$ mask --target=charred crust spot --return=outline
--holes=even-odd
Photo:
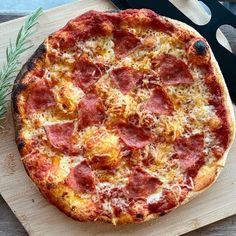
[[[206,43],[202,40],[197,40],[193,45],[193,47],[198,55],[205,56],[207,53],[208,47]]]
[[[160,216],[164,216],[166,213],[167,212],[164,212],[160,213]]]
[[[68,196],[68,193],[67,192],[63,192],[62,197],[63,199]]]
[[[30,71],[34,69],[35,65],[35,60],[38,59],[43,58],[41,57],[45,54],[43,53],[46,53],[46,48],[43,42],[38,48],[33,55],[28,61],[26,64],[28,72],[29,71]]]
[[[144,217],[143,214],[139,213],[137,215],[136,213],[136,218],[141,219]]]
[[[20,152],[21,152],[25,145],[25,144],[24,140],[20,139],[20,141],[19,139],[17,143],[18,149]]]
[[[46,187],[49,191],[50,190],[55,188],[55,184],[53,183],[46,182]]]
[[[38,58],[42,58],[43,54],[46,53],[46,48],[44,44],[45,43],[42,43],[35,52],[35,54],[33,56],[34,59]]]
[[[13,88],[12,99],[14,111],[18,113],[17,98],[20,93],[25,90],[27,86],[26,85],[22,83],[17,83],[19,84],[15,84]]]
[[[19,83],[15,85],[14,88],[14,92],[13,90],[14,94],[15,96],[16,94],[16,96],[26,89],[27,86],[25,85],[27,84]]]
[[[35,65],[34,60],[29,60],[29,62],[27,64],[27,70],[30,71],[34,69]]]
[[[24,77],[26,74],[28,72],[34,68],[35,66],[35,60],[42,57],[46,51],[46,48],[43,42],[38,48],[33,55],[26,63],[22,68],[18,75],[17,75],[13,89],[12,97],[13,107],[15,112],[18,113],[17,102],[17,97],[22,91],[26,89],[27,85],[22,83],[21,82]]]

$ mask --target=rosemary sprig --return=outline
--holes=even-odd
[[[16,40],[15,45],[12,45],[11,40],[9,45],[6,50],[6,63],[0,71],[0,120],[3,118],[6,113],[7,109],[7,106],[8,96],[10,93],[10,88],[12,85],[12,80],[15,76],[16,72],[18,71],[18,67],[20,63],[19,59],[22,53],[23,53],[33,46],[33,43],[30,42],[29,39],[35,32],[36,30],[32,29],[39,23],[37,21],[43,11],[42,8],[38,8],[38,9],[34,11],[31,15],[29,15],[24,24],[21,28],[17,36]]]

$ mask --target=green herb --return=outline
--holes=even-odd
[[[12,85],[12,80],[15,76],[17,71],[18,71],[18,67],[20,63],[19,59],[22,53],[23,53],[33,46],[33,45],[29,40],[30,37],[37,31],[32,29],[39,23],[37,21],[43,11],[42,8],[39,8],[31,14],[26,20],[24,24],[21,28],[17,36],[15,44],[13,46],[10,40],[10,45],[7,47],[6,52],[6,56],[7,60],[5,65],[0,72],[0,119],[4,118],[5,113],[6,115],[7,107],[8,96],[10,93],[10,88]]]

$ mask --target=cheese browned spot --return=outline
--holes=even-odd
[[[120,151],[119,137],[105,129],[106,128],[102,127],[101,128],[92,133],[86,140],[84,145],[85,151],[85,155],[89,160],[89,162],[94,169],[103,169],[112,170],[116,169],[119,165],[121,160]]]
[[[52,166],[52,162],[51,158],[44,156],[37,152],[32,152],[31,155],[29,155],[23,160],[26,167],[30,172],[30,175],[34,177],[37,182],[38,183],[39,183],[45,179],[48,175]]]

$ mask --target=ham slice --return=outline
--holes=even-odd
[[[195,134],[189,137],[185,138],[178,138],[175,143],[174,146],[175,153],[172,157],[178,159],[182,168],[187,171],[192,178],[196,176],[198,171],[204,163],[204,158],[205,156],[203,152],[204,148],[204,134],[200,133],[201,134]]]
[[[94,84],[100,79],[103,74],[103,69],[104,69],[102,65],[97,63],[97,64],[94,63],[90,61],[87,55],[82,55],[78,60],[75,65],[75,69],[73,73],[74,81],[75,79],[75,84],[85,92],[89,90],[93,84]]]

